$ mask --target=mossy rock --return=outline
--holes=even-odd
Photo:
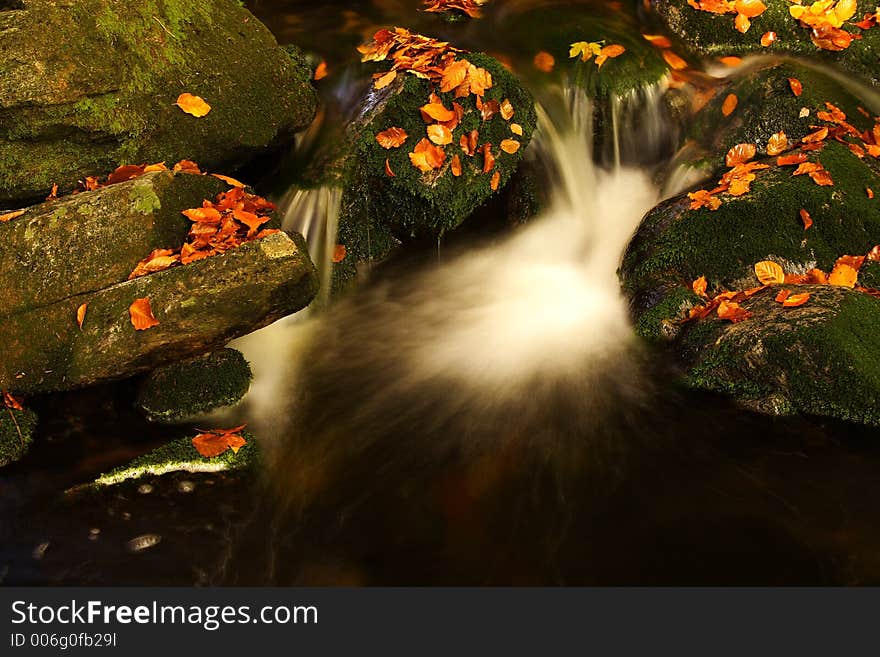
[[[676,345],[687,368],[686,381],[692,388],[727,393],[754,410],[779,415],[795,412],[880,426],[880,301],[866,294],[836,286],[797,286],[797,293],[808,292],[812,295],[806,305],[787,309],[775,301],[779,285],[742,302],[753,314],[753,318],[734,324],[711,317],[688,326]]]
[[[880,29],[862,30],[851,25],[846,26],[847,31],[860,34],[862,39],[853,41],[847,49],[837,52],[819,49],[810,39],[810,30],[801,26],[789,13],[790,2],[786,0],[766,0],[767,11],[752,20],[751,28],[743,35],[734,28],[735,14],[721,15],[695,9],[687,4],[687,0],[653,0],[651,6],[666,28],[676,36],[679,46],[697,55],[711,57],[758,54],[799,56],[835,66],[844,71],[857,74],[875,86],[880,85]],[[858,9],[852,21],[859,21],[865,14],[876,12],[877,0],[858,0]],[[760,42],[762,35],[769,31],[777,32],[777,40],[769,47],[762,46]]]
[[[775,133],[783,131],[792,144],[810,133],[819,122],[816,117],[818,111],[827,111],[826,102],[830,102],[846,113],[848,121],[860,131],[870,130],[875,123],[863,114],[862,110],[880,114],[878,101],[869,97],[861,98],[835,78],[810,67],[793,62],[775,62],[759,64],[740,71],[719,87],[712,99],[695,116],[687,132],[688,144],[676,158],[678,162],[703,168],[708,173],[713,173],[724,165],[724,156],[732,146],[742,143],[756,144],[759,153],[766,152],[768,139]],[[734,94],[738,100],[735,110],[726,118],[722,111],[722,105],[729,94]],[[801,96],[793,94],[789,81],[790,77],[800,80],[803,90]]]
[[[867,196],[866,188],[880,189],[880,161],[869,157],[860,160],[843,145],[832,141],[811,158],[822,163],[834,181],[834,186],[818,186],[807,176],[792,176],[793,167],[773,167],[759,172],[750,192],[740,197],[719,194],[723,202],[719,210],[689,209],[690,200],[684,195],[663,202],[647,214],[626,251],[620,273],[623,286],[631,301],[639,333],[650,340],[668,337],[668,320],[673,319],[693,300],[689,290],[692,281],[701,276],[707,277],[710,292],[732,289],[746,289],[759,284],[753,272],[754,263],[769,259],[779,262],[788,273],[803,272],[815,266],[829,272],[838,256],[865,254],[880,241],[880,202]],[[806,232],[799,214],[802,208],[808,210],[815,222]]]
[[[251,467],[257,463],[260,457],[259,446],[253,434],[244,431],[241,436],[248,442],[236,452],[229,449],[218,456],[209,458],[203,457],[195,448],[190,437],[175,440],[133,460],[129,463],[99,476],[94,482],[95,486],[108,486],[150,475],[157,476],[177,472],[204,473],[241,470]]]
[[[0,407],[0,468],[21,459],[30,447],[38,420],[36,413],[26,408],[20,411]]]
[[[241,352],[228,348],[161,368],[151,372],[141,386],[137,401],[138,407],[151,422],[174,423],[206,412],[238,403],[248,391],[253,376],[249,364]]]
[[[229,0],[146,0],[134,3],[120,0],[72,0],[63,4],[47,0],[27,0],[0,7],[0,185],[0,202],[44,197],[55,182],[66,192],[87,175],[102,175],[121,164],[191,159],[212,170],[231,170],[262,151],[267,145],[308,125],[315,113],[316,99],[307,68],[298,61],[299,55],[282,52],[269,31],[239,3]],[[198,119],[175,107],[177,96],[185,91],[203,97],[211,106],[210,114]]]

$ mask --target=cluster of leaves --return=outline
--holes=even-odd
[[[390,57],[393,62],[391,71],[374,75],[376,88],[387,86],[401,70],[430,81],[431,87],[426,104],[418,108],[427,131],[408,154],[411,165],[426,175],[424,182],[430,185],[446,172],[444,166],[451,150],[448,169],[454,177],[461,177],[463,170],[462,155],[473,160],[472,168],[483,174],[493,173],[489,185],[494,192],[499,187],[501,175],[495,168],[496,157],[491,142],[480,143],[480,128],[467,131],[459,127],[468,111],[479,112],[482,123],[494,120],[496,116],[508,122],[514,117],[515,109],[509,100],[484,100],[486,92],[494,86],[491,72],[457,56],[464,51],[451,47],[448,43],[413,34],[401,27],[393,30],[379,30],[371,43],[360,47],[363,61],[383,61]],[[392,126],[376,134],[377,144],[388,150],[402,147],[411,137],[403,128]],[[497,147],[505,153],[514,154],[520,149],[520,142],[512,137],[523,135],[523,128],[517,123],[508,123],[511,137],[501,140]],[[438,93],[452,93],[455,100],[474,96],[474,111],[453,99],[449,108]],[[385,175],[396,177],[389,160],[385,159]],[[474,158],[478,153],[483,157],[479,162]]]
[[[868,156],[880,159],[880,117],[876,117],[873,129],[860,131],[848,122],[846,114],[830,102],[825,102],[826,110],[817,112],[816,116],[823,124],[812,126],[813,132],[803,137],[797,145],[791,145],[784,131],[776,132],[767,140],[766,155],[777,156],[775,166],[797,166],[792,175],[808,175],[816,185],[833,187],[834,181],[820,162],[809,160],[810,154],[820,152],[829,138],[845,145],[859,160]],[[691,209],[707,208],[714,211],[721,206],[723,200],[716,195],[725,192],[733,196],[740,196],[748,192],[758,170],[770,168],[769,164],[750,162],[758,154],[755,144],[739,144],[730,149],[726,156],[726,163],[731,169],[721,179],[716,187],[710,190],[701,189],[688,194]],[[737,96],[730,94],[722,105],[722,112],[727,116],[735,110]],[[802,92],[802,85],[796,78],[790,78],[789,84],[793,93],[799,97]],[[873,197],[873,191],[869,188],[865,190],[869,197]]]
[[[598,70],[610,58],[615,58],[623,54],[626,49],[620,44],[601,45],[605,42],[587,42],[581,41],[570,44],[569,58],[575,58],[580,57],[582,62],[586,62],[590,60],[595,56],[595,64]]]
[[[482,15],[482,8],[489,0],[424,0],[424,11],[430,13],[441,13],[454,12],[466,15],[471,18],[480,18]]]
[[[747,32],[751,26],[751,19],[758,17],[766,11],[767,7],[761,0],[688,0],[688,5],[697,10],[717,14],[735,14],[734,26],[741,33]]]
[[[865,255],[858,256],[846,255],[839,257],[830,273],[814,268],[804,273],[786,273],[780,264],[768,260],[759,262],[754,265],[754,273],[760,285],[741,291],[721,291],[710,297],[707,293],[707,280],[703,275],[692,282],[691,287],[694,293],[705,299],[705,303],[693,306],[681,323],[705,318],[715,312],[720,319],[736,323],[751,318],[752,312],[740,305],[744,300],[768,290],[773,286],[788,285],[829,285],[850,288],[880,299],[880,290],[858,285],[859,272],[865,262],[880,262],[880,245],[876,245]],[[812,295],[808,292],[794,294],[788,288],[780,288],[774,300],[786,308],[798,307],[807,303]]]
[[[230,449],[236,454],[248,441],[240,434],[248,425],[242,425],[229,429],[199,430],[201,433],[192,439],[192,443],[196,450],[205,458],[212,458],[220,455]]]
[[[880,17],[880,8],[873,14],[866,14],[863,20],[857,23],[847,23],[855,16],[857,9],[857,0],[818,0],[808,6],[802,5],[800,0],[796,0],[796,4],[789,7],[789,14],[799,22],[801,26],[809,29],[812,42],[820,49],[832,51],[846,50],[854,40],[861,39],[861,33],[848,31],[842,28],[847,25],[866,30],[876,26]]]

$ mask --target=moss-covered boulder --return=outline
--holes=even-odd
[[[778,285],[743,302],[754,315],[749,319],[735,324],[710,317],[686,328],[676,347],[687,369],[686,381],[691,387],[730,394],[749,407],[773,414],[803,413],[880,426],[880,300],[842,286],[797,286],[797,293],[809,292],[811,296],[806,305],[787,309],[775,301]]]
[[[826,103],[831,102],[845,113],[849,122],[860,131],[871,130],[874,122],[862,112],[880,114],[880,100],[860,97],[838,79],[807,66],[792,62],[773,62],[757,64],[738,72],[718,87],[712,99],[697,113],[688,129],[686,145],[677,156],[673,165],[685,165],[701,169],[712,175],[722,166],[724,156],[732,146],[742,143],[755,144],[759,153],[766,152],[768,140],[775,133],[783,131],[791,143],[798,141],[811,132],[819,122],[817,114],[828,110]],[[722,107],[729,94],[737,96],[737,103],[734,111],[725,117]],[[796,96],[788,79],[798,79],[802,88],[801,96]]]
[[[4,407],[0,404],[0,468],[20,459],[27,451],[33,439],[33,433],[37,424],[37,415],[29,409],[17,410]]]
[[[192,359],[175,363],[151,372],[141,386],[136,404],[151,422],[175,423],[209,411],[235,404],[241,400],[249,390],[252,374],[249,364],[241,352],[233,349],[224,349]]]
[[[638,332],[651,340],[669,336],[670,320],[680,316],[696,298],[690,290],[691,282],[701,276],[707,277],[710,291],[747,289],[758,284],[752,268],[756,262],[769,259],[781,262],[789,273],[808,271],[815,266],[829,272],[840,255],[862,255],[880,242],[880,204],[865,191],[880,188],[880,160],[868,156],[861,160],[844,145],[832,141],[810,157],[824,166],[835,184],[820,187],[807,175],[793,176],[794,166],[776,166],[773,159],[767,161],[772,167],[759,171],[749,193],[736,198],[726,193],[718,194],[723,203],[714,211],[708,208],[690,209],[691,201],[686,194],[663,202],[647,214],[626,251],[620,272],[623,287],[632,301]],[[807,209],[814,223],[806,232],[799,210]]]
[[[223,254],[61,300],[44,306],[0,318],[0,343],[4,344],[0,365],[0,388],[26,393],[41,392],[82,387],[105,381],[124,378],[222,347],[229,341],[306,307],[317,291],[317,276],[301,236],[281,232],[246,243]],[[138,298],[148,298],[158,325],[146,330],[134,330],[129,307]],[[87,313],[81,330],[75,318],[79,305],[87,303]]]
[[[785,0],[767,0],[765,12],[751,20],[751,26],[745,34],[741,33],[734,27],[735,13],[720,14],[699,10],[689,5],[687,0],[652,0],[651,7],[665,27],[677,37],[678,45],[698,55],[709,57],[756,54],[796,55],[834,65],[845,71],[856,74],[874,85],[880,85],[880,67],[876,64],[880,58],[880,30],[876,26],[865,31],[855,26],[865,15],[877,12],[877,0],[858,0],[856,14],[842,27],[846,31],[858,36],[847,48],[839,51],[821,49],[811,41],[811,30],[801,25],[788,11],[792,3]],[[768,32],[775,32],[778,38],[768,47],[761,45],[761,37]]]
[[[27,209],[24,214],[0,225],[0,318],[26,310],[48,305],[76,295],[95,291],[125,281],[138,263],[154,249],[180,247],[193,223],[180,213],[187,208],[201,207],[203,200],[212,198],[229,186],[214,177],[166,171],[146,174],[133,180],[47,202]]]
[[[269,31],[237,1],[225,0],[190,2],[183,0],[148,0],[133,3],[120,0],[72,0],[63,4],[47,0],[23,0],[0,5],[0,202],[43,197],[56,182],[65,192],[80,179],[114,169],[118,164],[192,159],[209,168],[235,168],[278,138],[306,126],[314,115],[316,99],[305,68],[280,49]],[[186,92],[203,97],[211,106],[210,113],[199,119],[174,106],[179,94]]]
[[[99,476],[93,483],[97,487],[109,486],[150,475],[162,475],[175,472],[204,473],[241,470],[248,468],[257,463],[260,453],[255,437],[250,432],[243,432],[242,436],[247,442],[236,452],[230,449],[215,457],[203,457],[194,446],[191,438],[182,438],[171,442],[133,460],[129,463]]]

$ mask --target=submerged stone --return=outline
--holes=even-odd
[[[136,403],[150,421],[172,423],[239,402],[249,390],[252,377],[250,366],[241,352],[233,349],[224,349],[191,359],[173,364],[152,371],[143,382]]]
[[[181,0],[150,0],[134,3],[117,0],[74,0],[61,4],[47,0],[30,0],[7,7],[0,4],[0,50],[3,54],[0,81],[0,203],[44,197],[55,182],[66,192],[85,176],[101,174],[123,164],[191,159],[208,169],[234,169],[274,141],[308,125],[314,115],[316,99],[300,54],[282,52],[271,33],[239,3],[228,0],[193,2]],[[206,99],[212,110],[202,118],[190,116],[174,105],[184,91]]]
[[[826,63],[848,72],[857,74],[875,86],[880,84],[880,67],[876,66],[880,58],[880,30],[876,26],[863,31],[852,24],[861,20],[866,14],[876,12],[877,0],[858,0],[856,13],[843,29],[857,36],[846,49],[838,51],[819,49],[811,39],[811,30],[803,26],[790,15],[788,2],[766,2],[766,11],[751,20],[751,25],[747,32],[741,33],[734,27],[735,13],[719,14],[699,10],[689,5],[687,0],[652,0],[651,7],[667,28],[676,37],[677,45],[695,54],[707,57],[742,56],[752,54],[781,55],[795,55]],[[775,32],[778,38],[768,47],[761,45],[761,37],[768,32]]]
[[[38,419],[36,413],[26,408],[22,411],[0,407],[0,467],[5,466],[22,458],[29,448],[33,439],[33,433],[36,427]]]

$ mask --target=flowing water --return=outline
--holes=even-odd
[[[880,499],[880,449],[871,430],[810,418],[781,419],[752,415],[720,397],[676,388],[675,365],[635,341],[616,273],[621,254],[642,216],[662,197],[654,166],[668,160],[681,138],[664,105],[665,81],[609,101],[603,115],[575,88],[544,85],[523,73],[539,104],[539,126],[525,159],[546,183],[547,210],[527,224],[510,228],[501,205],[491,203],[467,226],[438,244],[416,245],[401,257],[365,267],[358,292],[334,301],[325,287],[316,306],[236,342],[252,363],[256,380],[243,406],[214,422],[248,421],[266,449],[265,476],[257,483],[242,475],[176,475],[124,484],[81,501],[58,503],[56,493],[181,432],[148,427],[128,413],[130,390],[99,390],[42,400],[42,442],[22,464],[0,472],[6,536],[16,538],[0,557],[0,579],[13,583],[496,584],[875,583],[880,580],[879,537],[873,511]],[[323,114],[282,162],[263,171],[262,187],[275,189],[286,228],[304,233],[324,283],[330,278],[341,191],[334,183],[303,184],[303,168],[333,148],[333,134],[351,113],[367,80],[352,61],[352,48],[379,25],[399,24],[431,32],[416,2],[385,0],[368,3],[252,0],[249,5],[283,42],[291,40],[326,57],[335,73],[321,85]],[[518,1],[455,33],[471,49],[486,41],[500,47],[499,29],[522,11],[547,3]],[[527,34],[504,34],[511,60]],[[682,174],[665,182],[667,190],[687,184]]]

